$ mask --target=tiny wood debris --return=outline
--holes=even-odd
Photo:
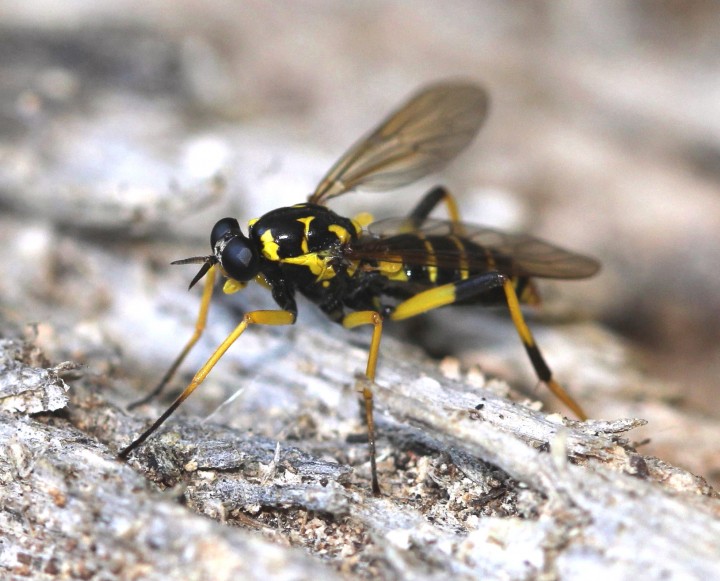
[[[343,577],[360,578],[564,578],[605,575],[609,578],[716,578],[720,573],[720,505],[716,494],[700,478],[634,451],[624,435],[642,420],[572,422],[557,415],[545,416],[484,389],[447,379],[422,360],[413,361],[401,345],[389,340],[385,347],[397,362],[378,386],[382,498],[370,495],[365,443],[301,441],[277,441],[179,415],[133,456],[129,466],[115,460],[115,453],[145,424],[104,399],[87,379],[73,380],[70,405],[59,412],[33,415],[2,410],[0,460],[0,571],[19,578],[196,579]],[[4,340],[0,347],[3,362],[1,384],[18,394],[53,369],[17,360],[18,354],[32,352],[26,343]],[[51,394],[64,384],[56,377],[42,384]],[[319,381],[310,367],[296,381]],[[38,403],[51,397],[34,389]],[[301,340],[290,346],[302,352]]]
[[[69,403],[67,394],[68,386],[58,375],[75,367],[72,363],[66,362],[54,367],[50,368],[38,349],[27,343],[22,343],[6,339],[0,339],[0,410],[6,412],[17,412],[25,414],[32,414],[61,409]]]
[[[182,2],[149,15],[122,2],[52,3],[52,10],[27,10],[30,3],[4,2],[0,27],[0,416],[0,579],[210,579],[720,579],[720,505],[716,491],[679,464],[718,483],[720,471],[717,416],[718,326],[711,315],[719,311],[720,152],[717,90],[718,3],[683,3],[683,11],[661,3],[490,3],[404,2],[253,3],[252,19],[232,2]],[[367,442],[352,378],[367,362],[367,335],[345,332],[303,308],[297,326],[278,333],[258,328],[229,350],[203,386],[127,464],[115,454],[164,410],[166,399],[126,412],[127,404],[150,390],[193,327],[198,297],[184,291],[191,275],[166,264],[207,250],[207,233],[218,218],[231,215],[245,221],[282,205],[299,203],[344,147],[416,86],[458,74],[487,87],[493,98],[493,115],[473,150],[436,183],[453,186],[465,220],[526,231],[602,258],[603,275],[589,283],[563,287],[558,302],[605,324],[579,323],[560,309],[558,330],[530,323],[555,373],[598,420],[581,423],[548,412],[509,388],[533,389],[521,370],[529,368],[513,326],[448,309],[431,326],[409,321],[404,331],[431,353],[450,354],[463,362],[443,365],[384,335],[375,397],[382,498],[370,496]],[[205,335],[193,356],[206,357],[247,309],[273,304],[265,289],[249,287],[241,296],[215,298]],[[379,218],[405,214],[411,207],[397,196],[348,196],[346,215],[369,210]],[[638,371],[636,359],[609,328],[639,339],[653,377]],[[37,336],[31,343],[16,338],[35,320]],[[545,314],[552,313],[552,284],[545,298]]]

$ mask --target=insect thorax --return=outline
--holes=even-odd
[[[250,223],[250,237],[254,240],[261,252],[263,259],[280,266],[297,277],[322,285],[336,277],[342,267],[342,248],[351,241],[357,238],[361,230],[360,226],[352,220],[342,217],[323,206],[305,203],[275,210]]]

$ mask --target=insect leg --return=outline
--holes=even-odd
[[[417,228],[421,226],[435,207],[442,201],[446,204],[450,220],[455,223],[459,223],[459,213],[456,202],[453,195],[443,186],[438,186],[427,192],[423,198],[408,216],[411,228]]]
[[[587,420],[588,416],[582,408],[562,386],[552,378],[552,373],[536,343],[532,334],[523,317],[518,298],[513,285],[509,278],[504,277],[502,282],[508,308],[514,324],[538,377],[550,390],[563,403],[581,420]]]
[[[120,458],[125,459],[135,449],[145,442],[164,422],[191,394],[205,379],[215,365],[233,343],[246,329],[250,324],[269,325],[290,325],[294,323],[296,318],[296,313],[284,310],[259,310],[246,313],[240,323],[220,345],[204,365],[197,372],[190,383],[180,395],[162,415],[146,430],[128,446],[119,453]]]
[[[421,292],[398,305],[388,317],[393,320],[400,320],[418,315],[440,307],[476,297],[500,287],[503,289],[505,300],[512,320],[538,377],[551,391],[560,400],[582,421],[588,417],[580,406],[558,382],[553,379],[552,373],[536,343],[532,334],[524,319],[512,280],[499,272],[490,272],[459,281],[444,285]]]
[[[369,437],[370,455],[373,495],[381,495],[377,474],[375,435],[373,412],[373,402],[372,383],[374,382],[382,330],[382,316],[376,311],[357,311],[345,316],[342,323],[345,328],[352,328],[363,325],[374,325],[373,333],[370,345],[368,361],[362,389],[365,407],[365,416]]]
[[[195,324],[195,329],[191,337],[156,387],[146,396],[128,405],[127,409],[131,410],[145,404],[160,395],[160,394],[171,379],[188,354],[200,338],[205,328],[216,276],[217,269],[214,265],[208,271],[206,275],[198,317]]]

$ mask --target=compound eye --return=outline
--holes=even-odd
[[[240,229],[238,221],[233,218],[225,218],[218,221],[214,226],[211,233],[211,247],[214,248],[217,242],[229,234],[235,234],[240,233]]]
[[[231,278],[241,282],[249,281],[257,275],[259,271],[259,261],[258,256],[251,245],[249,240],[241,234],[239,234],[228,241],[221,253],[220,261],[223,268]]]

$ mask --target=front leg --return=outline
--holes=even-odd
[[[285,310],[259,310],[246,313],[241,322],[220,345],[209,359],[197,372],[190,383],[180,395],[164,413],[146,430],[128,446],[119,453],[119,458],[126,459],[130,453],[145,442],[192,393],[205,379],[214,366],[236,340],[251,324],[268,325],[292,325],[296,319],[296,313]]]
[[[170,381],[188,354],[200,338],[206,326],[208,314],[218,267],[212,266],[207,272],[200,307],[193,334],[156,387],[147,395],[141,399],[129,404],[127,409],[131,410],[147,403],[153,399],[159,396],[165,387]]]

